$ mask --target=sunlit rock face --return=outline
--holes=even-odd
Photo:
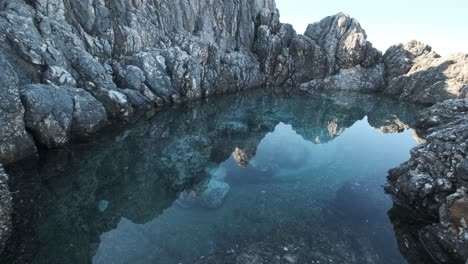
[[[384,63],[386,70],[386,76],[388,85],[385,89],[384,93],[404,100],[430,105],[449,99],[460,98],[466,98],[468,91],[467,81],[468,79],[468,55],[464,54],[455,54],[442,58],[427,45],[416,41],[412,41],[403,45],[401,44],[390,47],[384,55]]]

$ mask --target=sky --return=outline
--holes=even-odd
[[[281,15],[281,22],[292,24],[298,33],[302,34],[309,23],[316,22],[327,16],[341,12],[346,13],[357,19],[365,30],[369,39],[379,50],[384,51],[393,44],[404,43],[414,39],[425,43],[433,47],[436,52],[443,55],[459,52],[468,53],[468,0],[397,0],[387,1],[365,0],[275,0]]]

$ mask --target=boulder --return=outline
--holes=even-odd
[[[29,85],[21,88],[21,99],[26,109],[25,118],[27,128],[32,131],[38,143],[51,148],[59,147],[69,142],[70,138],[73,136],[81,137],[90,135],[95,133],[107,124],[107,117],[104,107],[93,97],[87,92],[81,89],[66,87],[59,87],[51,85]]]

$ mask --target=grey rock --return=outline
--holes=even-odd
[[[388,81],[390,81],[395,78],[408,73],[415,66],[417,67],[414,69],[425,67],[429,64],[435,59],[441,57],[433,51],[431,47],[423,43],[412,40],[404,44],[399,44],[391,46],[384,54],[383,59],[385,67],[386,77]]]
[[[367,69],[360,66],[348,69],[341,69],[337,74],[321,79],[317,79],[300,85],[300,89],[307,91],[323,91],[344,90],[362,92],[378,92],[382,90],[384,86],[383,69],[383,65],[378,65],[374,67]]]
[[[458,176],[461,180],[468,181],[468,158],[465,158],[463,161],[458,164],[457,171],[457,178]]]
[[[468,111],[468,99],[450,99],[437,104],[430,108],[426,109],[420,113],[420,116],[415,125],[417,132],[420,136],[425,137],[432,133],[435,130],[437,130],[443,127],[451,126],[453,122],[462,121],[466,118]]]
[[[5,172],[1,164],[0,165],[0,253],[3,251],[10,236],[12,231],[12,222],[11,215],[13,207],[11,194],[8,188],[7,182],[8,180],[8,176]]]
[[[93,97],[87,92],[81,89],[66,87],[60,87],[49,85],[29,85],[21,88],[21,99],[25,107],[26,111],[25,115],[26,127],[32,131],[37,141],[41,144],[52,148],[61,146],[67,143],[72,136],[83,137],[88,136],[95,133],[102,128],[107,125],[107,117],[104,107]]]
[[[339,69],[348,69],[360,65],[367,68],[373,66],[379,62],[381,55],[378,51],[374,49],[371,43],[367,41],[367,35],[358,22],[354,18],[342,13],[340,13],[334,16],[330,16],[325,18],[319,22],[309,25],[304,35],[312,39],[320,46],[324,49],[327,58],[328,72],[329,75],[335,74]]]
[[[389,171],[387,191],[393,195],[396,201],[409,207],[422,215],[430,215],[438,220],[432,225],[419,230],[420,239],[435,258],[441,263],[460,263],[468,257],[466,242],[462,236],[466,227],[462,219],[466,218],[466,209],[468,205],[466,194],[466,162],[468,150],[468,117],[467,113],[468,105],[468,99],[445,100],[422,112],[420,117],[416,124],[418,133],[426,138],[426,143],[420,145],[411,151],[411,159],[398,167]]]
[[[72,129],[72,136],[79,137],[84,137],[89,136],[96,133],[104,127],[108,125],[108,121],[105,109],[101,103],[95,99],[92,95],[85,91],[81,89],[67,87],[66,90],[69,95],[72,99],[74,104],[73,114]]]
[[[466,98],[467,94],[468,64],[468,54],[455,54],[442,58],[434,52],[426,45],[415,41],[402,45],[394,46],[389,49],[384,56],[384,61],[386,68],[386,72],[388,85],[384,92],[385,94],[397,97],[400,99],[430,105],[449,99],[460,98]]]
[[[34,135],[37,141],[41,144],[52,148],[60,146],[68,142],[70,138],[73,116],[74,106],[73,101],[65,89],[53,86],[45,85],[30,85],[21,88],[21,99],[26,110],[25,116],[26,126]]]
[[[47,69],[47,70],[44,75],[44,82],[48,84],[54,84],[59,86],[63,85],[72,86],[72,87],[77,85],[76,81],[70,73],[63,68],[61,67],[56,66],[52,66]]]
[[[154,104],[144,95],[137,91],[129,89],[124,89],[126,90],[122,90],[122,91],[127,97],[133,109],[137,112],[141,112],[143,113],[152,111],[154,108]]]
[[[9,163],[23,158],[34,153],[36,150],[32,137],[25,131],[24,112],[25,112],[20,100],[20,95],[18,87],[18,77],[9,63],[0,55],[0,64],[3,65],[0,71],[0,155],[0,162],[5,163]]]
[[[146,80],[144,72],[139,68],[135,66],[131,65],[129,65],[125,67],[125,71],[123,79],[121,85],[121,87],[127,88],[138,91],[141,90],[142,86],[145,82]]]

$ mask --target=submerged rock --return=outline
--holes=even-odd
[[[176,201],[178,205],[184,208],[197,207],[201,207],[205,208],[214,209],[221,207],[231,187],[226,183],[215,179],[211,179],[206,186],[203,187],[200,193],[198,193],[195,191],[188,192],[186,191],[181,193],[179,197]]]

